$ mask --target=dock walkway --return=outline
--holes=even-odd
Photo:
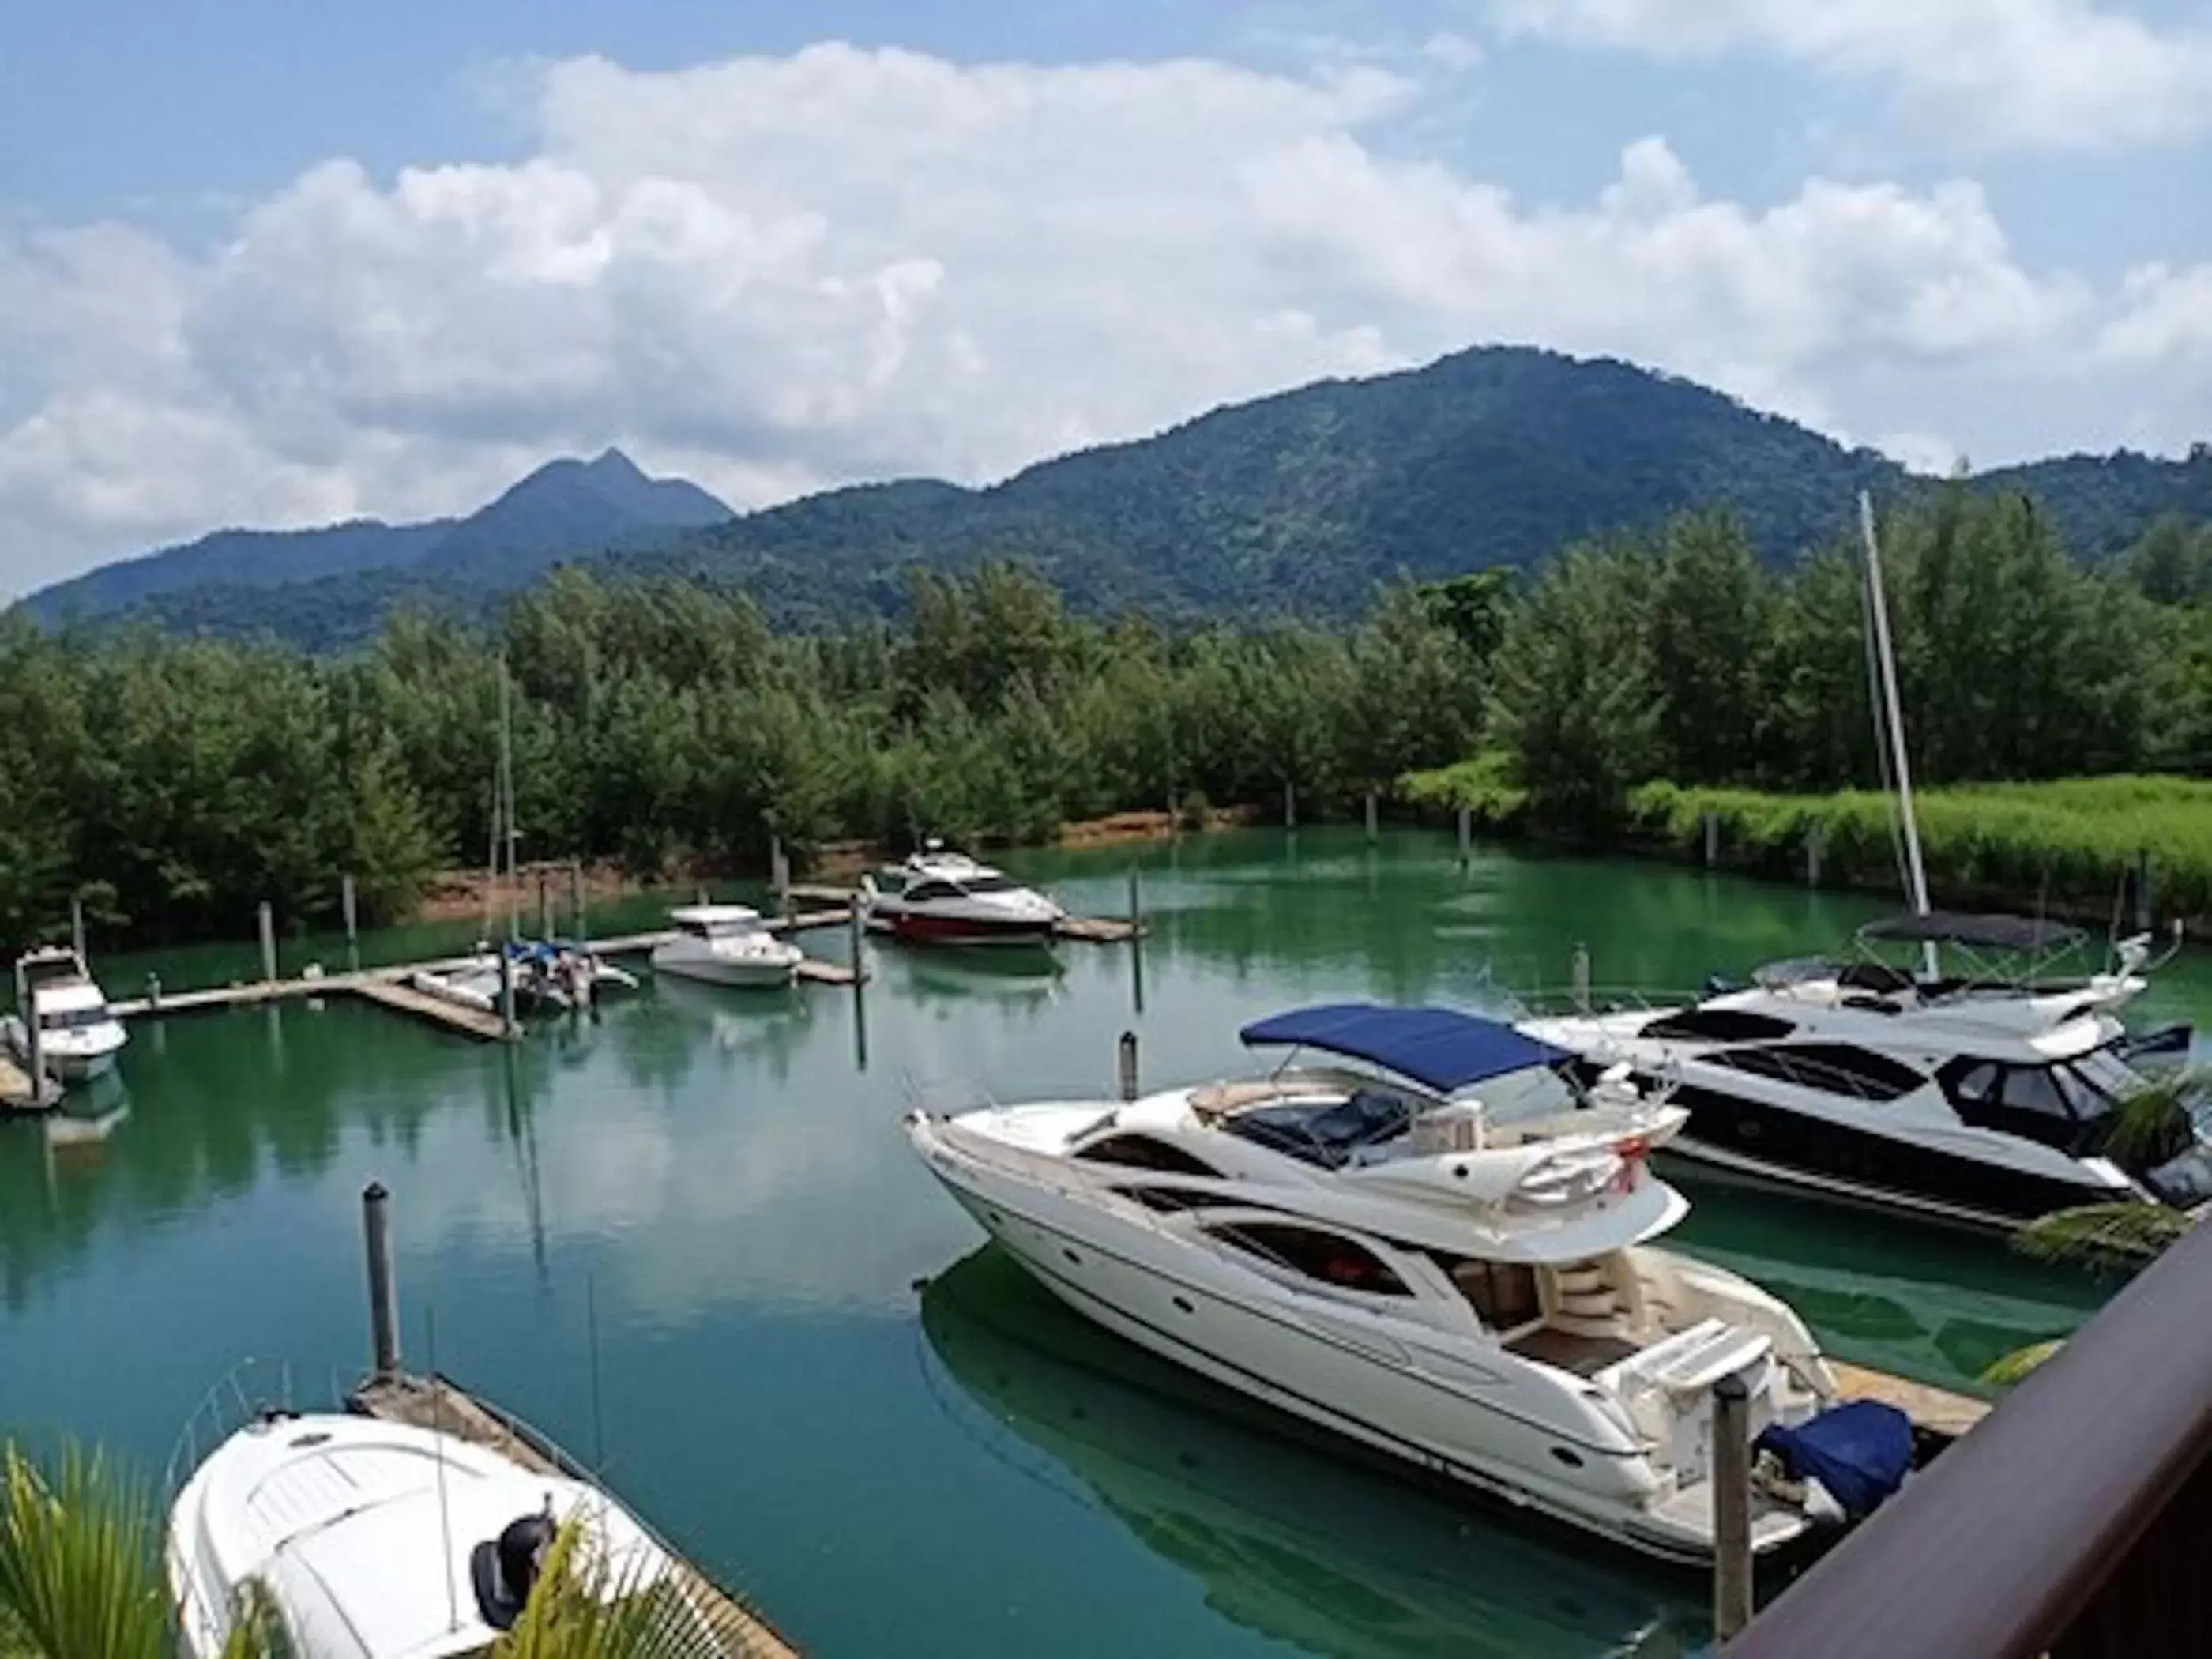
[[[596,1486],[598,1480],[555,1443],[520,1420],[442,1376],[399,1376],[370,1379],[348,1397],[348,1407],[363,1416],[453,1435],[494,1451],[536,1473],[556,1474]],[[705,1623],[715,1652],[732,1659],[797,1659],[798,1650],[738,1596],[722,1588],[665,1540],[658,1540],[675,1564],[677,1577]]]
[[[1980,1422],[1992,1409],[1990,1402],[1877,1370],[1832,1359],[1827,1363],[1845,1401],[1873,1400],[1904,1411],[1919,1431],[1945,1442],[1957,1440]]]

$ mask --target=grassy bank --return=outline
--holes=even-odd
[[[1919,792],[1916,804],[1930,884],[1938,901],[2063,911],[2092,920],[2108,916],[2140,852],[2149,854],[2156,910],[2162,918],[2186,918],[2195,931],[2212,925],[2212,780],[2124,775],[2035,782],[1960,786]],[[1704,857],[1707,815],[1716,821],[1717,860],[1727,866],[1802,880],[1807,873],[1808,843],[1818,842],[1823,884],[1894,890],[1897,880],[1887,797],[1868,790],[1799,796],[1735,788],[1686,788],[1662,780],[1630,791],[1624,823],[1608,845],[1692,859]],[[1528,795],[1514,786],[1500,757],[1486,756],[1402,780],[1400,796],[1419,809],[1447,813],[1464,805],[1487,832],[1511,836],[1532,831]]]

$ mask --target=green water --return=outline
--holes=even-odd
[[[1561,983],[1573,943],[1588,942],[1600,981],[1676,987],[1838,941],[1874,905],[1654,866],[1532,859],[1486,850],[1462,873],[1444,836],[1311,830],[1214,836],[1139,854],[1152,936],[1144,949],[1066,946],[1058,969],[870,946],[878,972],[864,997],[819,987],[763,996],[667,983],[502,1051],[349,1002],[177,1018],[137,1028],[118,1083],[72,1108],[109,1122],[105,1139],[63,1143],[34,1121],[0,1126],[0,1424],[101,1437],[158,1473],[202,1391],[246,1356],[289,1367],[295,1398],[319,1404],[362,1369],[366,1343],[357,1194],[372,1177],[393,1189],[407,1359],[458,1374],[605,1465],[622,1493],[820,1655],[1674,1654],[1700,1641],[1699,1589],[1498,1511],[1436,1496],[1187,1378],[1065,1314],[997,1257],[909,1156],[896,1123],[911,1100],[1110,1089],[1116,1033],[1138,1029],[1148,1082],[1236,1070],[1240,1021],[1304,1000],[1352,996],[1482,1003],[1498,984]],[[1755,1276],[1797,1303],[1838,1353],[1956,1383],[2008,1348],[2075,1325],[2104,1291],[1976,1239],[1738,1189],[1699,1188],[1680,1242]],[[1121,913],[1130,853],[1017,858],[1080,911]],[[172,988],[251,972],[251,948],[98,966],[117,995],[156,969]],[[2212,967],[2198,957],[2165,973],[2145,1014],[2212,1023]],[[364,940],[371,957],[448,947],[466,927]],[[286,961],[343,962],[342,943],[290,941]],[[586,1305],[596,1310],[602,1426],[595,1431]]]

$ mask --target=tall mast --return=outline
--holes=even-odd
[[[511,685],[504,657],[500,659],[500,739],[499,759],[500,792],[503,811],[507,869],[510,884],[507,938],[511,942],[520,936],[520,886],[518,858],[519,830],[516,823],[512,747]]]
[[[1884,715],[1884,737],[1889,747],[1906,857],[1907,900],[1916,915],[1927,916],[1930,908],[1913,799],[1875,519],[1869,492],[1859,492],[1860,519],[1866,556],[1869,612],[1874,628],[1879,693]],[[1923,943],[1923,970],[1930,979],[1940,977],[1940,960],[1936,945],[1932,940]]]

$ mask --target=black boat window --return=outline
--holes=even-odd
[[[2145,1086],[2145,1080],[2110,1048],[2100,1048],[2075,1057],[2070,1063],[2072,1069],[2103,1095],[2116,1101],[2128,1098]]]
[[[1121,1195],[1133,1200],[1156,1212],[1176,1212],[1221,1205],[1232,1201],[1221,1194],[1156,1185],[1121,1187],[1115,1189]]]
[[[1364,1245],[1339,1234],[1293,1224],[1252,1221],[1213,1225],[1206,1231],[1224,1243],[1322,1283],[1342,1288],[1377,1295],[1411,1296],[1411,1290],[1382,1259]]]
[[[1360,1089],[1344,1100],[1291,1102],[1251,1108],[1231,1115],[1223,1125],[1230,1133],[1306,1162],[1334,1170],[1351,1161],[1358,1149],[1393,1140],[1410,1129],[1413,1109],[1405,1098],[1382,1090]]]
[[[965,878],[962,884],[965,891],[970,895],[1002,893],[1016,890],[1019,884],[1003,874],[994,872]]]
[[[2001,1098],[2004,1106],[2017,1110],[2031,1111],[2057,1117],[2069,1117],[2072,1115],[2049,1067],[2008,1067],[2003,1080]]]
[[[1147,1135],[1125,1133],[1109,1135],[1077,1151],[1073,1156],[1079,1159],[1187,1176],[1218,1178],[1221,1173],[1197,1157],[1169,1142]]]
[[[2084,1121],[2100,1116],[2110,1109],[2111,1103],[2104,1095],[2082,1080],[2069,1065],[2060,1064],[2051,1068],[2051,1075],[2071,1115]]]
[[[1948,1086],[1954,1101],[1978,1103],[1993,1102],[1996,1097],[2001,1069],[1994,1061],[1971,1062],[1968,1067],[1949,1081]]]
[[[1868,1049],[1837,1043],[1799,1043],[1731,1049],[1704,1057],[1711,1063],[1826,1092],[1875,1101],[1893,1101],[1920,1087],[1926,1079],[1914,1067]]]
[[[906,888],[900,896],[907,902],[932,902],[962,897],[962,890],[951,884],[939,880],[925,880]]]
[[[1741,1042],[1770,1040],[1787,1036],[1795,1028],[1791,1022],[1773,1016],[1741,1009],[1721,1007],[1692,1007],[1659,1017],[1644,1025],[1638,1035],[1652,1039],[1706,1040],[1721,1042]]]

